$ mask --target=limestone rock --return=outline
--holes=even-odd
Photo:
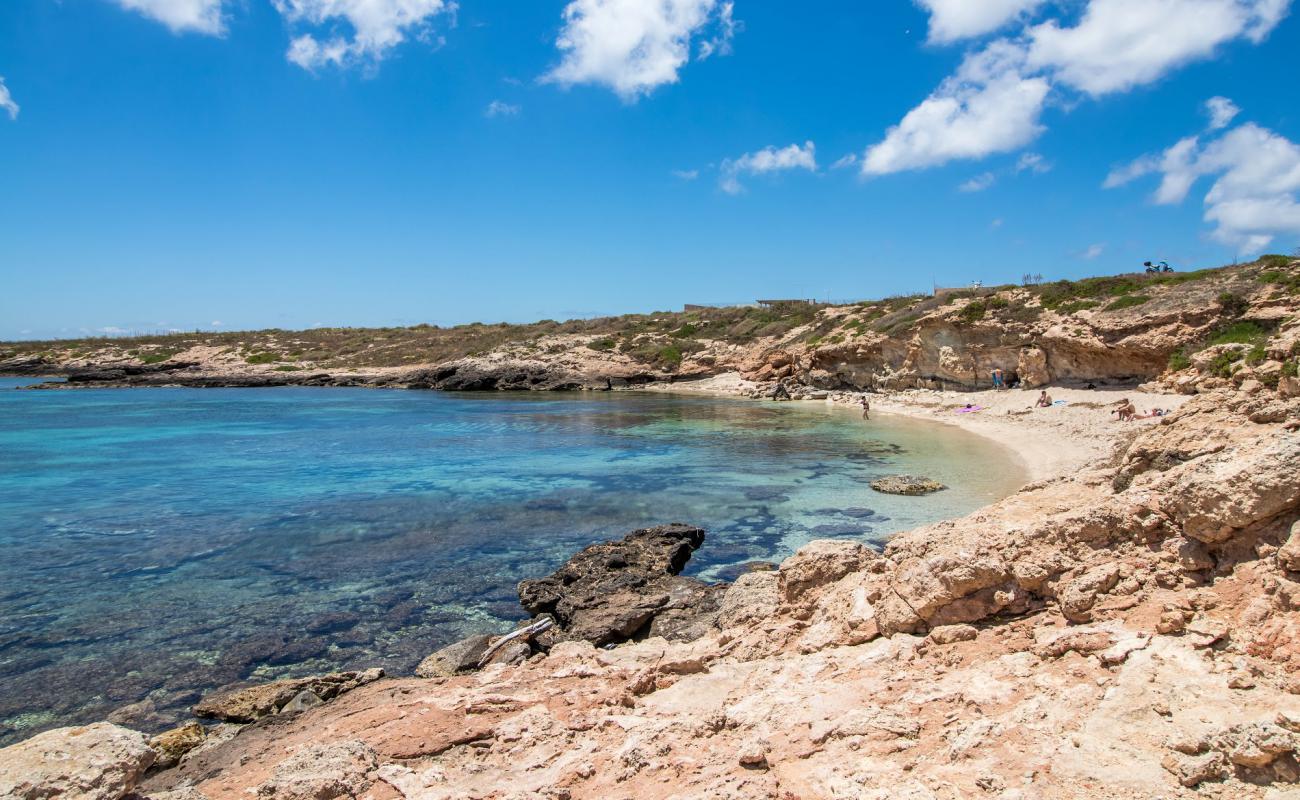
[[[1162,762],[1162,766],[1173,775],[1185,787],[1194,787],[1206,781],[1222,779],[1227,776],[1227,767],[1220,753],[1214,751],[1198,755],[1189,755],[1177,753],[1169,753]]]
[[[973,626],[966,624],[944,625],[933,629],[928,637],[933,643],[942,645],[965,641],[970,641],[976,639],[979,631]]]
[[[182,756],[204,743],[207,733],[205,728],[197,722],[189,722],[185,724],[159,734],[149,740],[149,745],[158,753],[155,765],[161,767],[172,766],[179,762]]]
[[[476,668],[491,639],[488,634],[478,634],[453,643],[424,658],[416,668],[415,674],[422,678],[450,677],[456,674],[472,671]]]
[[[634,531],[622,540],[591,545],[578,553],[548,577],[520,582],[518,589],[521,604],[531,615],[551,614],[557,627],[538,638],[544,648],[560,641],[583,639],[598,645],[626,641],[649,626],[658,614],[676,598],[692,597],[713,603],[710,593],[687,591],[682,585],[701,583],[677,575],[704,540],[704,529],[678,524]]]
[[[780,565],[777,574],[777,583],[780,599],[787,604],[796,602],[812,589],[828,585],[851,573],[860,571],[881,557],[877,553],[859,542],[836,540],[816,540],[800,548],[795,554]]]
[[[1282,568],[1291,571],[1300,572],[1300,520],[1291,526],[1288,538],[1276,555],[1278,563]]]
[[[229,722],[247,723],[276,712],[302,691],[309,690],[326,702],[343,693],[383,677],[383,669],[374,668],[369,670],[335,673],[298,679],[290,679],[247,687],[221,690],[205,697],[193,708],[194,714],[202,718],[214,718]]]
[[[132,791],[157,756],[147,743],[145,735],[105,722],[85,726],[54,729],[0,750],[0,798],[7,800],[40,800],[57,797],[81,800],[118,800]]]
[[[287,703],[280,708],[278,712],[283,714],[298,713],[323,704],[324,700],[318,695],[310,689],[304,689],[299,692]]]
[[[914,496],[929,494],[948,488],[941,483],[932,479],[924,477],[907,475],[897,475],[882,478],[871,481],[869,485],[874,490],[883,493]]]
[[[374,750],[363,742],[354,740],[320,745],[309,745],[298,748],[291,756],[276,766],[270,778],[256,788],[256,796],[278,800],[330,800],[358,797],[371,784],[366,774],[378,766],[378,759]]]
[[[1118,583],[1120,575],[1118,564],[1110,563],[1096,567],[1071,581],[1060,595],[1060,607],[1065,617],[1074,622],[1085,622],[1091,619],[1090,612],[1099,594],[1110,590]]]
[[[717,626],[723,629],[742,626],[774,617],[779,603],[778,584],[779,580],[778,573],[771,571],[744,573],[726,590],[717,619]]]

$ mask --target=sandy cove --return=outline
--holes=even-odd
[[[1095,468],[1110,459],[1118,442],[1136,435],[1144,428],[1159,422],[1159,418],[1139,419],[1120,424],[1112,411],[1120,399],[1131,398],[1141,415],[1158,408],[1168,412],[1181,407],[1190,397],[1187,395],[1144,391],[1134,388],[1101,388],[1093,390],[1046,386],[1038,389],[985,390],[973,392],[915,389],[880,393],[830,392],[825,399],[792,401],[798,403],[834,403],[854,407],[866,396],[871,405],[871,414],[891,414],[954,426],[992,440],[1018,457],[1032,482],[1059,477],[1080,469]],[[646,391],[721,396],[750,396],[758,385],[745,380],[736,372],[692,382],[658,383],[643,388]],[[1066,404],[1037,409],[1034,404],[1045,387],[1053,401],[1064,401]],[[976,412],[961,412],[968,404],[982,408]]]

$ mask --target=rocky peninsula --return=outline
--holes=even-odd
[[[530,355],[517,342],[439,366],[346,372],[358,384],[445,388],[604,386],[649,379],[697,377],[696,389],[765,396],[782,386],[790,397],[848,403],[871,391],[873,407],[945,421],[997,436],[1021,451],[1036,480],[974,514],[901,533],[880,552],[851,541],[814,541],[774,569],[751,571],[728,586],[711,586],[678,575],[708,533],[684,524],[651,529],[583,550],[554,574],[519,585],[533,627],[507,642],[483,638],[427,658],[420,677],[343,674],[234,690],[195,707],[218,726],[191,725],[154,738],[106,723],[52,731],[0,751],[0,797],[203,798],[697,798],[1294,798],[1300,782],[1300,263],[1260,263],[1167,283],[1100,284],[1101,289],[1010,288],[973,296],[817,309],[806,323],[743,345],[691,335],[701,348],[657,373],[616,346],[540,339]],[[118,369],[98,355],[43,362],[50,374],[100,369],[85,385],[148,385],[220,378],[190,350],[167,375],[137,360]],[[1034,408],[1035,391],[970,392],[998,367],[1024,387],[1047,386],[1065,404]],[[1146,419],[1113,420],[1116,383]]]

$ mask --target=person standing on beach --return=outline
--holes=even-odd
[[[1004,388],[1003,375],[1001,368],[995,368],[992,372],[992,388],[997,389]]]
[[[863,410],[863,420],[869,420],[870,405],[867,396],[863,395],[859,400]]]

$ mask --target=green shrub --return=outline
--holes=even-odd
[[[1258,344],[1267,338],[1269,332],[1256,322],[1248,321],[1233,323],[1214,332],[1207,341],[1207,345],[1236,344]]]
[[[601,338],[587,342],[587,347],[593,351],[604,352],[612,350],[616,347],[617,343],[613,338]]]
[[[1242,316],[1249,308],[1249,301],[1239,295],[1229,292],[1223,292],[1216,298],[1225,315],[1235,318]]]
[[[657,354],[657,359],[662,363],[669,366],[679,366],[683,358],[682,351],[676,346],[666,346],[659,350]]]
[[[692,338],[697,334],[698,328],[694,325],[690,323],[686,323],[670,333],[673,338]]]
[[[163,362],[171,358],[175,353],[175,351],[154,351],[145,353],[139,356],[139,360],[144,364],[154,364]]]
[[[983,319],[987,313],[988,307],[986,303],[982,300],[976,300],[971,302],[963,308],[959,314],[960,319],[967,323],[973,323]]]
[[[1283,364],[1281,372],[1282,375],[1288,377],[1300,377],[1300,362],[1292,361],[1288,361]]]
[[[1069,315],[1079,311],[1093,309],[1099,306],[1098,301],[1088,300],[1082,300],[1062,304],[1056,307],[1056,311],[1064,315]]]
[[[294,372],[303,370],[303,367],[291,365],[282,365],[273,368],[273,371],[284,372]]]
[[[248,356],[244,359],[247,364],[268,364],[273,363],[279,360],[276,354],[268,352],[262,352],[260,353],[254,353]]]
[[[1268,254],[1260,257],[1257,261],[1257,263],[1267,268],[1276,269],[1285,267],[1297,259],[1290,256],[1279,254]]]
[[[1242,357],[1242,352],[1234,350],[1229,350],[1218,354],[1210,364],[1209,369],[1212,374],[1225,378],[1230,377],[1235,370],[1235,366]]]
[[[1126,295],[1118,298],[1105,307],[1102,311],[1116,311],[1141,305],[1146,303],[1151,299],[1143,295]]]
[[[1244,356],[1246,363],[1253,366],[1263,362],[1267,357],[1267,352],[1263,343],[1261,342],[1255,344]]]
[[[1180,371],[1186,369],[1191,366],[1192,362],[1188,355],[1182,349],[1171,354],[1168,364],[1169,371]]]

